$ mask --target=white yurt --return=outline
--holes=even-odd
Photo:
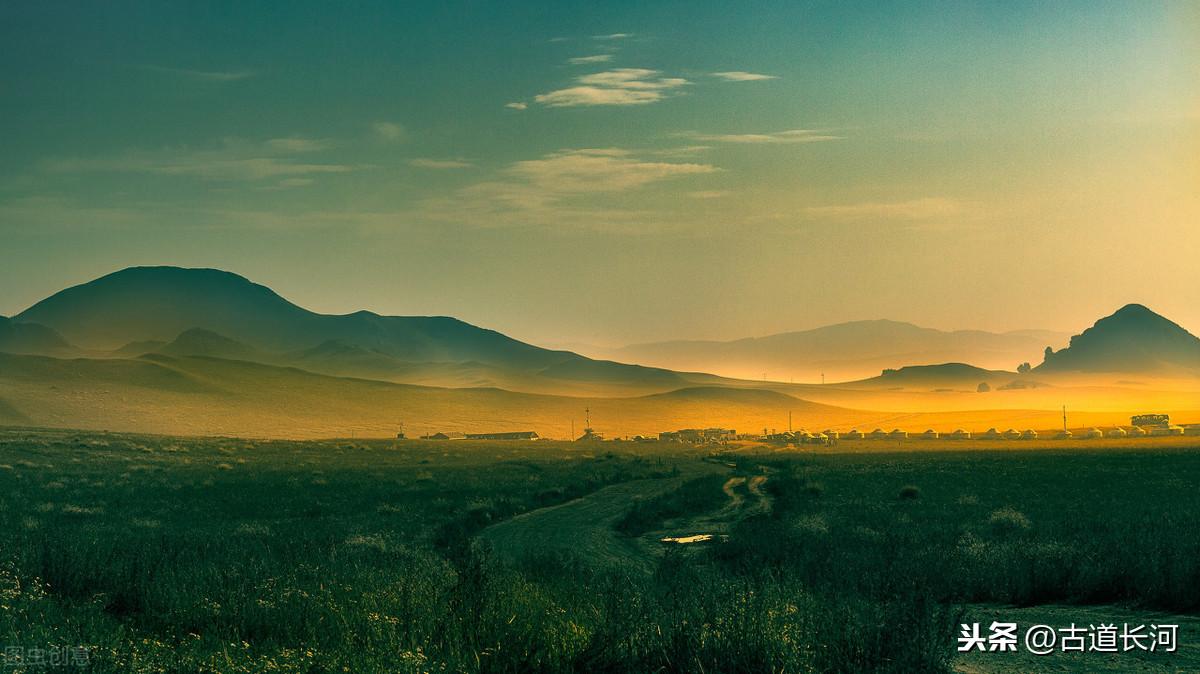
[[[1123,438],[1128,436],[1127,432],[1123,428],[1117,427],[1110,430],[1106,433],[1107,437],[1112,438]]]
[[[894,440],[907,439],[908,437],[908,433],[897,428],[888,433],[887,437]]]
[[[1011,428],[1006,430],[1003,434],[1004,439],[1013,440],[1020,439],[1021,433]]]
[[[1088,439],[1092,439],[1103,438],[1104,436],[1103,432],[1098,428],[1092,428],[1085,433],[1084,437]]]
[[[1038,438],[1038,434],[1035,430],[1031,429],[1027,429],[1022,431],[1020,435],[1020,439],[1025,440],[1035,440]]]
[[[928,429],[919,436],[923,439],[937,439],[940,437],[938,432],[932,429]]]
[[[971,433],[966,431],[963,429],[957,429],[950,435],[951,439],[958,440],[967,440],[971,439]]]
[[[862,432],[861,432],[856,429],[853,429],[846,434],[846,439],[857,440],[863,439],[864,436]]]

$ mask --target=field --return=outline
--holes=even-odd
[[[852,445],[812,452],[747,446],[720,452],[656,445],[332,440],[304,442],[129,435],[9,428],[0,432],[0,645],[27,649],[84,646],[93,672],[298,672],[893,671],[1194,671],[1200,668],[1200,529],[1200,453],[1188,442],[1139,441],[998,447],[910,442]],[[1179,652],[1029,658],[955,653],[959,622],[994,618],[1062,624],[1108,621],[1180,623]],[[706,543],[662,544],[660,538],[712,536]],[[10,671],[45,671],[48,667],[8,660]]]

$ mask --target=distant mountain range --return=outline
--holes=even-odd
[[[59,292],[13,317],[0,319],[0,423],[196,433],[268,434],[295,437],[328,436],[354,426],[378,435],[407,419],[427,430],[554,430],[563,438],[585,406],[634,432],[701,424],[779,427],[792,412],[803,423],[854,423],[896,418],[894,413],[867,410],[925,409],[928,400],[952,400],[959,410],[981,409],[980,405],[1014,406],[1059,395],[1019,390],[1064,386],[1100,373],[1200,375],[1200,339],[1141,305],[1128,305],[1071,339],[1068,347],[1050,351],[1038,367],[1015,372],[1018,363],[1032,361],[1057,334],[1027,331],[1000,334],[975,331],[945,332],[892,321],[865,321],[752,340],[665,343],[618,350],[624,360],[676,364],[677,370],[593,359],[569,351],[544,349],[453,318],[383,316],[366,311],[333,316],[311,312],[240,276],[219,270],[138,266]],[[852,381],[827,386],[779,383],[785,364],[833,374],[852,363],[873,369]],[[714,366],[777,374],[775,384],[694,372]],[[976,398],[981,383],[1004,395]],[[1171,400],[1191,399],[1185,390]]]
[[[705,371],[725,376],[758,379],[788,380],[819,381],[823,373],[828,381],[857,379],[877,374],[884,369],[910,365],[938,364],[950,362],[969,362],[982,367],[1012,369],[1024,362],[1038,363],[1045,347],[1066,343],[1068,335],[1049,331],[1031,330],[997,333],[975,330],[943,331],[891,320],[869,320],[837,324],[809,330],[727,341],[674,341],[640,344],[609,350],[595,349],[591,355],[679,370]]]

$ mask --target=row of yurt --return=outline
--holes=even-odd
[[[1064,440],[1076,438],[1088,439],[1140,437],[1151,436],[1174,436],[1179,435],[1200,436],[1200,424],[1187,426],[1169,426],[1147,429],[1139,426],[1123,427],[1115,427],[1106,431],[1099,428],[1093,428],[1083,431],[1078,435],[1069,430],[1058,431],[1052,437],[1056,440]],[[1018,430],[1010,428],[1002,432],[994,427],[983,433],[974,435],[963,429],[958,429],[950,433],[943,433],[930,429],[910,437],[923,440],[947,439],[956,440],[969,440],[973,438],[984,440],[1037,440],[1040,436],[1038,432],[1032,429]],[[889,431],[877,428],[867,434],[855,429],[843,434],[832,430],[812,434],[802,431],[797,433],[798,439],[808,442],[825,442],[838,439],[857,440],[904,440],[911,436],[899,428]]]

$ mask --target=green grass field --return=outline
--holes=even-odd
[[[1141,443],[1086,449],[823,454],[742,450],[711,458],[702,450],[629,444],[342,441],[276,442],[8,429],[0,434],[0,647],[86,646],[95,672],[576,672],[1039,671],[1194,671],[1200,668],[1195,612],[1200,608],[1200,451]],[[1010,615],[1060,621],[1171,616],[1183,625],[1179,652],[1029,660],[956,656],[957,625],[966,617]],[[660,537],[714,534],[710,543],[665,545]],[[11,672],[53,669],[9,661]]]

